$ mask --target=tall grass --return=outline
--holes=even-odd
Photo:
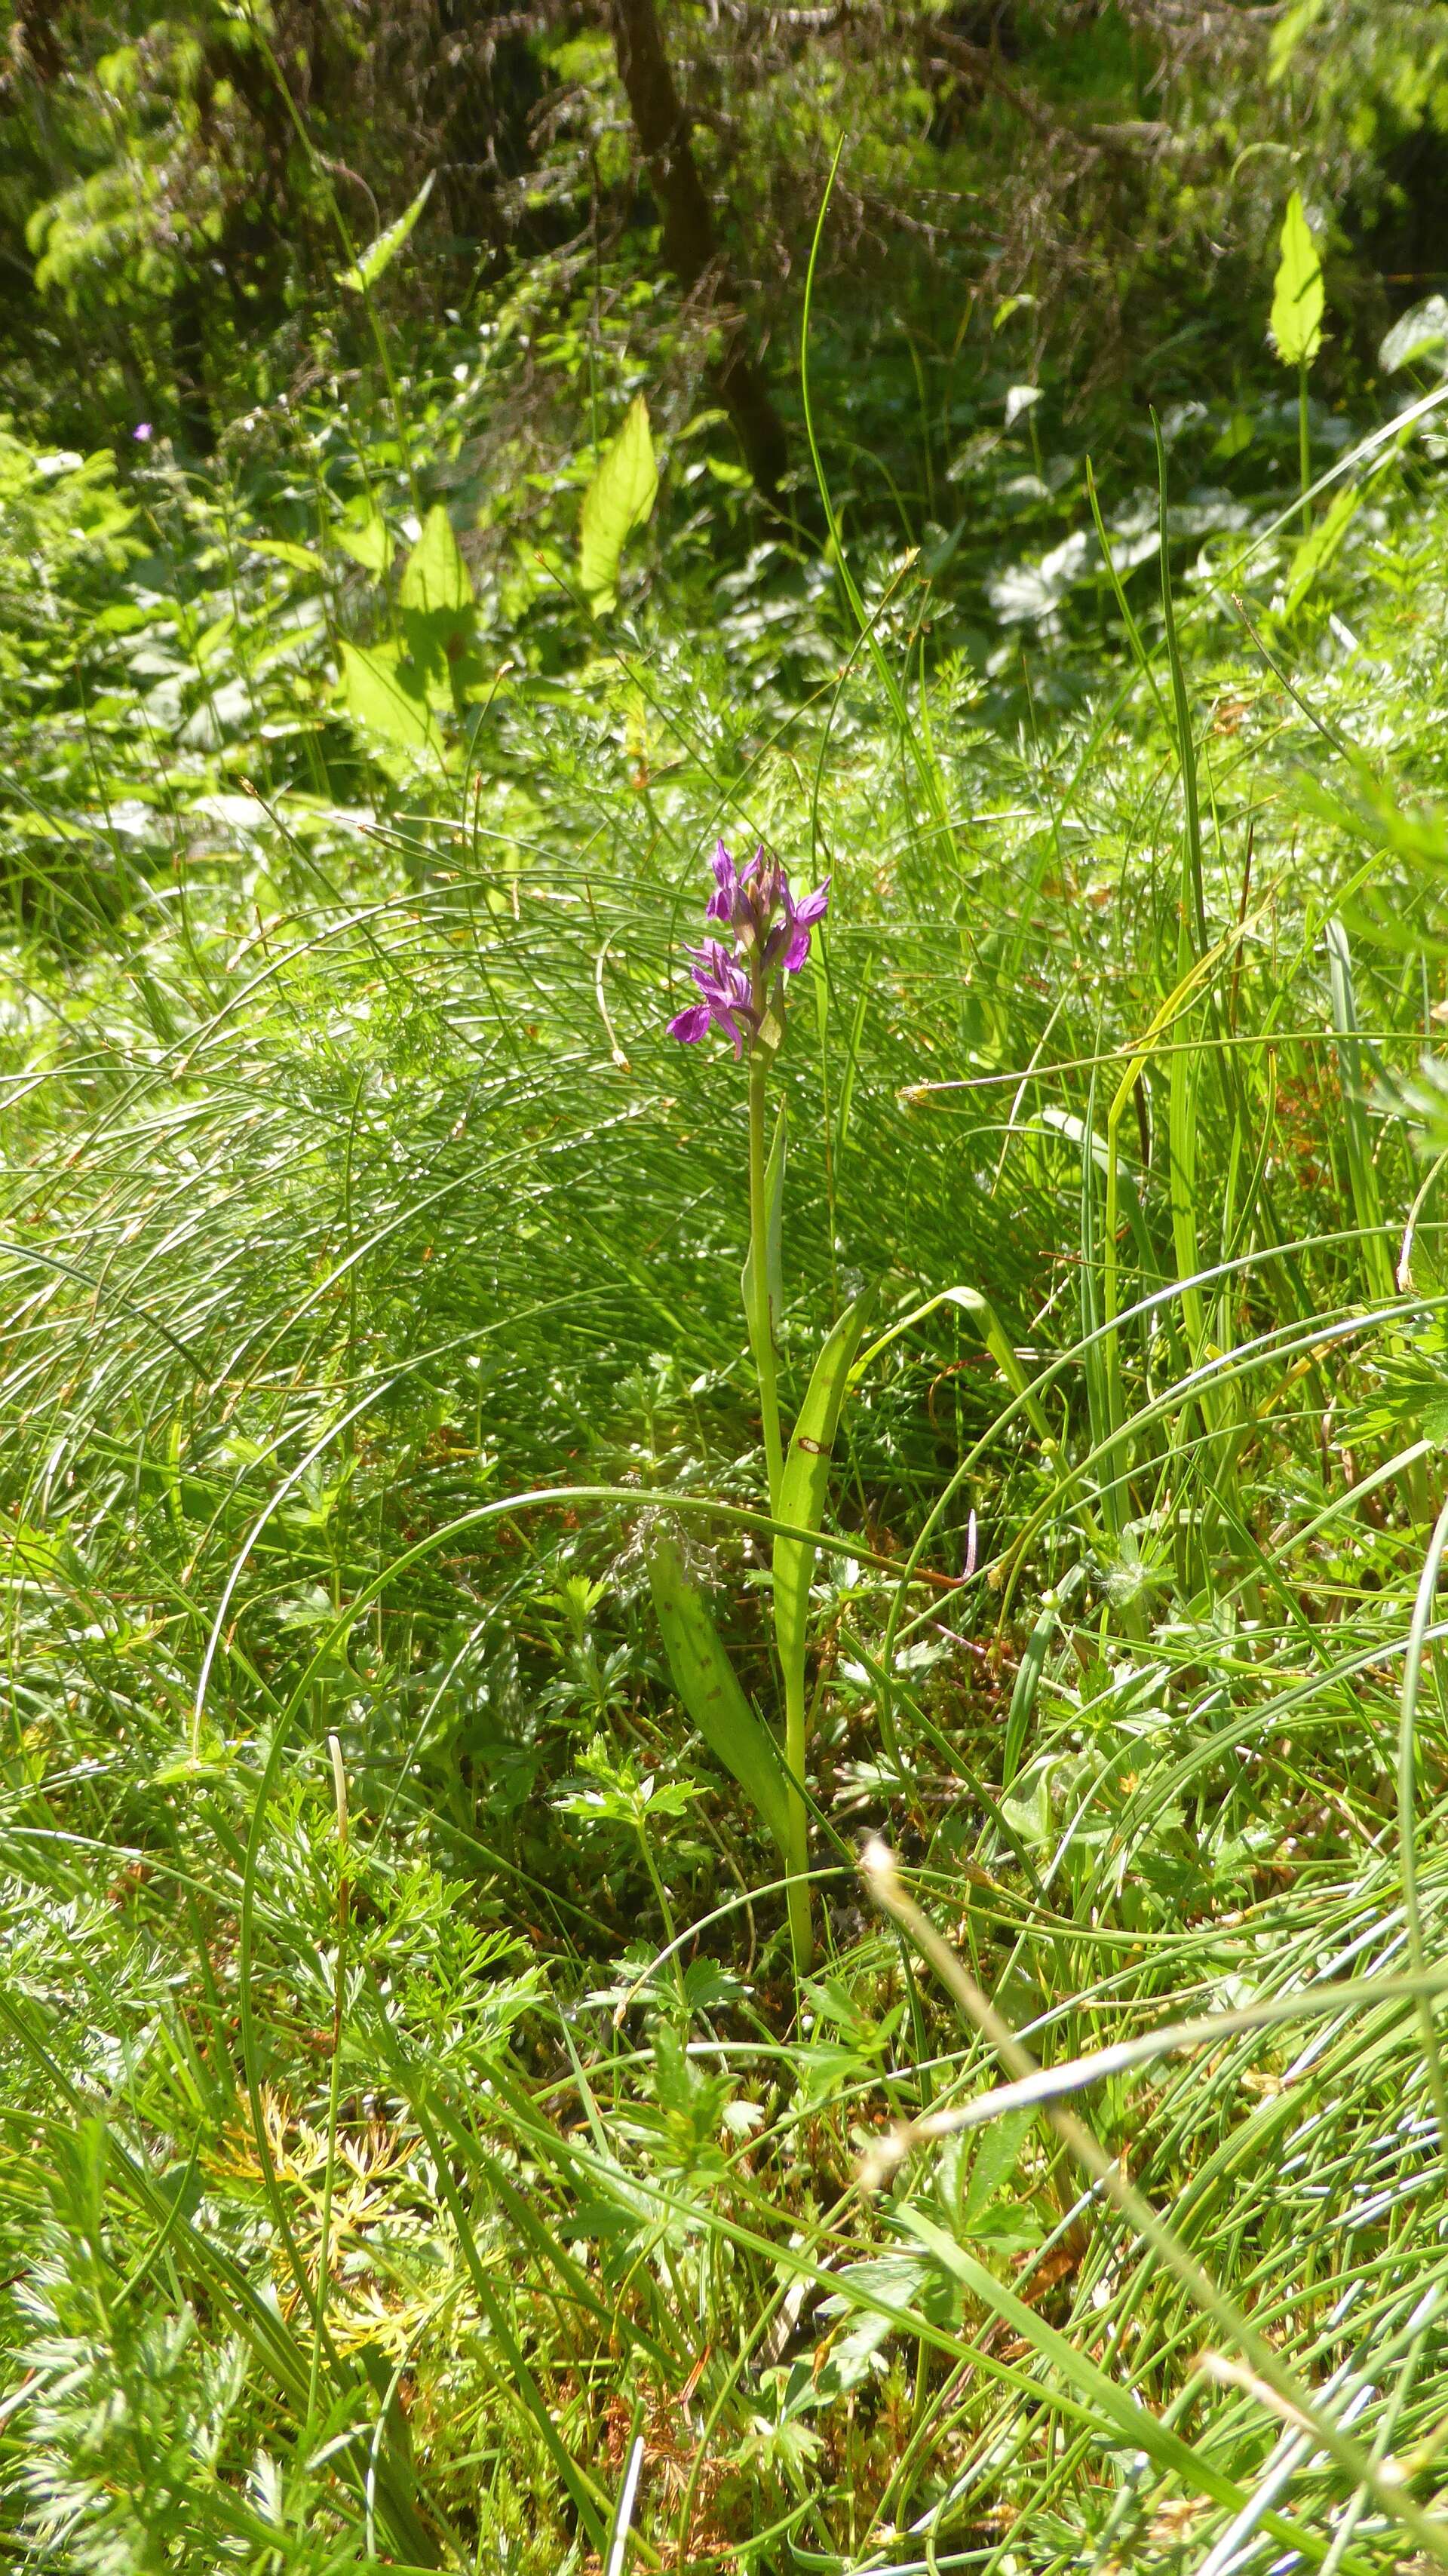
[[[987,730],[964,667],[920,677],[907,604],[817,703],[750,702],[725,651],[658,621],[565,678],[500,693],[465,793],[456,779],[183,810],[173,869],[112,888],[104,938],[21,908],[7,953],[4,1376],[6,2477],[16,2562],[95,2568],[837,2569],[1391,2568],[1448,2561],[1438,2484],[1447,2203],[1438,2116],[1445,1722],[1428,1557],[1445,1417],[1441,1227],[1403,1086],[1436,1036],[1435,829],[1411,802],[1438,782],[1443,512],[1434,484],[1412,481],[1288,623],[1271,543],[1236,568],[1270,663],[1232,615],[1226,577],[1132,598],[1141,656],[1048,732]],[[797,1996],[776,1862],[672,1704],[649,1613],[639,1533],[666,1492],[767,1704],[763,1497],[737,1301],[747,1222],[742,1096],[662,1035],[706,851],[722,827],[834,872],[833,918],[787,1052],[793,1257],[781,1354],[790,1389],[846,1296],[883,1274],[888,1341],[854,1395],[819,1583],[810,1787],[825,1956]],[[868,1828],[894,1847],[903,1902],[882,1913],[855,1865]]]

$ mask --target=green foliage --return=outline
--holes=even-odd
[[[658,477],[646,402],[641,394],[632,403],[620,431],[604,451],[584,496],[580,519],[579,584],[597,615],[616,606],[616,585],[623,548],[628,538],[650,518],[658,492]]]
[[[46,110],[86,177],[151,171],[133,226],[48,290],[94,343],[94,430],[0,429],[0,2527],[16,2563],[139,2572],[628,2564],[992,2575],[1332,2563],[1371,2576],[1442,2556],[1444,2173],[1431,2071],[1445,1972],[1444,1754],[1426,1555],[1446,1442],[1444,434],[1433,410],[1381,419],[1365,375],[1390,309],[1353,281],[1352,189],[1365,185],[1328,83],[1323,124],[1292,129],[1308,202],[1333,202],[1333,332],[1288,400],[1263,342],[1282,157],[1249,152],[1336,36],[1387,61],[1395,24],[1355,6],[1222,32],[1218,138],[1233,225],[1223,271],[1188,275],[1215,217],[1199,67],[1175,18],[1020,10],[996,45],[675,19],[732,245],[787,244],[841,119],[840,269],[823,281],[811,380],[839,545],[799,491],[764,524],[743,484],[706,340],[645,262],[620,90],[596,30],[539,33],[518,256],[447,249],[464,159],[393,58],[372,158],[382,202],[416,191],[400,128],[420,120],[440,171],[415,247],[373,282],[387,366],[337,272],[320,174],[237,24],[84,48]],[[738,1320],[748,1223],[738,1094],[665,1033],[719,833],[767,843],[833,899],[775,1077],[766,1219],[785,1197],[787,1267],[765,1225],[783,1408],[796,1448],[776,1515],[803,1535],[766,1558],[755,1388]],[[915,1895],[1167,2234],[1144,2236],[870,1901],[853,1852],[882,1831]],[[261,154],[284,206],[286,310],[175,358],[208,207],[237,242]],[[1067,372],[1072,308],[1142,291],[1166,493],[1125,388]],[[1375,2485],[1263,2402],[1191,2264],[1251,2323],[1304,2405],[1361,2446]],[[348,159],[361,114],[343,44],[308,131]],[[940,205],[880,296],[879,207]],[[782,1863],[812,1874],[815,1971],[795,1976]],[[1089,139],[1165,98],[1191,147]],[[1439,382],[1431,302],[1380,358]],[[218,452],[186,463],[181,374],[208,387]],[[1300,427],[1337,478],[1298,533]],[[786,1684],[795,1811],[760,1709]]]
[[[1010,685],[946,646],[919,671],[923,572],[862,548],[856,578],[962,823],[948,848],[827,576],[765,562],[747,579],[647,568],[614,655],[527,549],[570,542],[585,467],[477,529],[456,389],[428,421],[303,422],[262,498],[146,460],[126,501],[100,468],[6,448],[12,728],[7,740],[6,1601],[12,1728],[6,1771],[7,2505],[15,2544],[93,2567],[426,2564],[431,2551],[551,2570],[614,2511],[636,2419],[649,2456],[631,2509],[640,2545],[717,2564],[781,2525],[863,2568],[915,2523],[941,2558],[1035,2530],[1032,2564],[1175,2566],[1252,2509],[1276,2435],[1249,2392],[1194,2375],[1204,2326],[1176,2279],[1076,2187],[1026,2113],[985,2122],[995,2065],[853,1896],[850,1838],[881,1821],[1000,2006],[1052,2065],[1194,2013],[1210,2039],[1087,2086],[1081,2103],[1192,2252],[1253,2309],[1304,2386],[1410,2456],[1441,2413],[1439,2203],[1418,2022],[1383,1982],[1399,1964],[1397,1688],[1423,1537],[1413,1483],[1442,1431],[1438,1083],[1418,1069],[1439,975],[1442,492],[1426,449],[1392,440],[1342,477],[1345,506],[1303,580],[1287,434],[1260,433],[1280,481],[1249,524],[1168,516],[1184,695],[1197,755],[1207,966],[1175,1010],[1184,813],[1157,583],[1083,575],[1024,636],[1038,735],[991,721]],[[809,1414],[811,1355],[834,1352],[776,1613],[791,1667],[812,1640],[805,1781],[840,1844],[815,1838],[821,1970],[795,1996],[779,1874],[791,1820],[761,1719],[773,1687],[763,1572],[730,1512],[764,1505],[738,1319],[743,1141],[727,1090],[661,1033],[712,835],[745,823],[834,882],[829,940],[785,1051],[791,1264],[773,1280],[787,1415]],[[366,750],[337,678],[356,657],[419,673],[434,751]],[[1304,2451],[1272,2490],[1263,2546],[1329,2548],[1355,2511],[1335,2472]],[[1416,1888],[1430,1964],[1445,1896],[1425,1686]],[[1402,2535],[1358,2510],[1350,2544],[1367,2569],[1401,2565]],[[1099,1387],[1112,1171],[1116,1413]],[[882,1269],[880,1322],[859,1361],[851,1298]],[[1234,593],[1311,714],[1243,640]],[[346,1863],[336,1836],[331,1737],[348,1782]],[[326,2337],[312,2315],[327,2215]],[[706,1604],[732,1596],[728,1663]]]
[[[339,284],[353,293],[365,295],[390,266],[412,233],[430,197],[436,174],[430,172],[422,187],[401,216],[376,237],[369,248],[339,274]]]
[[[1282,229],[1280,259],[1275,281],[1269,327],[1276,354],[1286,366],[1308,368],[1320,349],[1324,293],[1320,259],[1307,221],[1300,193],[1294,189],[1289,199]]]

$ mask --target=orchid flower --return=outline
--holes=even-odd
[[[668,1022],[669,1033],[683,1044],[697,1043],[717,1028],[733,1042],[736,1063],[748,1055],[748,1152],[750,1247],[742,1281],[747,1328],[757,1376],[770,1509],[779,1510],[785,1472],[771,1292],[771,1268],[777,1273],[784,1152],[784,1108],[780,1107],[773,1154],[766,1154],[766,1098],[769,1070],[784,1037],[786,980],[799,972],[809,958],[813,929],[828,913],[830,880],[797,899],[783,864],[761,846],[740,866],[721,839],[711,861],[713,884],[705,915],[708,931],[700,946],[687,950],[697,998]],[[812,1952],[807,1809],[796,1783],[804,1771],[808,1716],[805,1692],[805,1636],[802,1622],[782,1650],[786,1763],[793,1776],[786,1794],[781,1842],[785,1853],[788,1910],[795,1961],[801,1975],[809,1968]],[[742,1721],[719,1718],[717,1674],[708,1681],[706,1736],[715,1743],[721,1724],[727,1739]],[[743,1764],[728,1756],[740,1779],[757,1779],[752,1755]],[[664,1626],[672,1662],[683,1633]],[[799,1454],[825,1455],[811,1434]],[[818,1514],[823,1494],[795,1507]],[[673,1598],[656,1572],[656,1598]]]
[[[706,909],[706,920],[734,933],[734,955],[715,937],[689,954],[699,961],[690,969],[702,999],[669,1022],[670,1033],[682,1043],[695,1043],[716,1026],[733,1040],[737,1060],[742,1054],[747,1031],[751,1051],[775,1052],[782,1034],[783,977],[799,972],[809,957],[812,927],[826,916],[829,899],[829,879],[799,900],[793,895],[784,866],[761,848],[740,867],[721,839],[711,863],[715,886]]]
[[[698,961],[690,970],[702,999],[676,1016],[669,1024],[669,1032],[683,1043],[695,1043],[716,1026],[733,1039],[737,1061],[743,1052],[743,1029],[757,1026],[751,978],[717,939],[707,939],[701,949],[687,951]]]

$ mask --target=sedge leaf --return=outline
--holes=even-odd
[[[1294,190],[1289,200],[1282,229],[1279,266],[1276,275],[1269,327],[1276,353],[1285,365],[1297,367],[1309,366],[1320,348],[1324,295],[1321,265],[1299,192]]]
[[[652,510],[658,487],[657,469],[646,404],[641,394],[631,405],[620,432],[605,450],[584,498],[580,524],[580,586],[598,615],[615,605],[618,568],[624,544],[631,533],[646,522]]]

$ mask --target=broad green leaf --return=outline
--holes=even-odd
[[[710,1748],[745,1791],[783,1852],[787,1847],[789,1819],[785,1780],[771,1734],[745,1697],[702,1594],[687,1571],[677,1540],[660,1531],[653,1536],[648,1553],[648,1571],[653,1600],[674,1684],[689,1717]]]
[[[1324,296],[1321,264],[1298,190],[1294,190],[1289,200],[1282,230],[1279,265],[1276,276],[1269,328],[1277,354],[1285,365],[1299,367],[1310,365],[1320,346]]]
[[[275,560],[295,569],[318,574],[324,570],[322,558],[312,549],[289,541],[251,537],[246,540],[247,550],[251,553]]]
[[[396,647],[384,645],[364,648],[343,640],[340,647],[342,662],[341,691],[349,713],[362,727],[400,748],[416,751],[440,747],[440,741],[426,698],[410,689],[402,676]]]
[[[1028,2108],[998,2118],[976,2151],[961,2211],[961,2226],[968,2233],[974,2229],[990,2205],[1012,2180],[1022,2142],[1033,2124],[1034,2113]]]
[[[399,587],[399,603],[404,610],[431,614],[443,611],[460,612],[472,609],[474,595],[470,577],[457,545],[445,505],[438,503],[429,510],[419,537],[408,558]]]
[[[390,569],[395,549],[391,533],[379,513],[371,511],[356,521],[338,525],[332,531],[333,542],[362,567],[380,577]]]
[[[389,266],[412,232],[431,194],[436,174],[432,173],[402,216],[380,234],[360,257],[340,273],[338,284],[356,293],[365,294]]]
[[[646,404],[642,394],[632,403],[621,430],[604,452],[583,501],[580,525],[580,586],[598,614],[615,605],[618,568],[624,544],[631,533],[649,519],[657,492],[657,470]]]
[[[770,1316],[776,1332],[783,1305],[782,1250],[782,1208],[786,1158],[786,1106],[781,1102],[765,1174],[766,1212],[765,1269]],[[752,1241],[742,1274],[742,1292],[746,1319],[753,1315],[754,1249]]]
[[[786,1456],[776,1507],[777,1519],[792,1528],[817,1532],[822,1522],[833,1445],[851,1369],[872,1296],[869,1292],[846,1309],[819,1353]],[[775,1541],[773,1570],[776,1639],[786,1682],[803,1674],[807,1634],[810,1588],[816,1550],[805,1538],[780,1537]]]
[[[1441,373],[1448,360],[1448,300],[1435,293],[1413,307],[1392,326],[1381,342],[1378,355],[1381,368],[1390,373],[1427,359],[1435,361]]]

